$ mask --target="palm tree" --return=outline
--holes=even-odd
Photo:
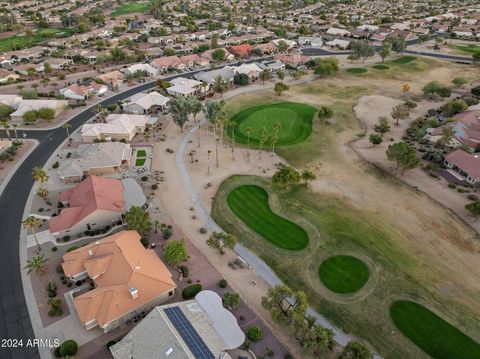
[[[271,150],[272,154],[274,152],[276,143],[278,142],[278,138],[276,134],[275,134],[270,137]]]
[[[48,203],[48,198],[49,192],[47,188],[39,187],[36,193],[36,195],[44,200]]]
[[[215,152],[216,168],[220,167],[219,166],[218,149],[218,144],[219,140],[218,138],[215,138]]]
[[[50,258],[46,258],[44,254],[40,254],[42,255],[35,256],[28,260],[26,265],[23,269],[27,269],[27,274],[30,274],[34,270],[36,275],[40,275],[44,274],[48,266],[47,264]]]
[[[40,249],[41,251],[41,247],[36,236],[36,231],[40,226],[40,221],[37,217],[31,216],[30,216],[25,219],[22,222],[23,227],[28,230],[29,229],[32,233],[33,235],[39,251]]]
[[[235,145],[235,140],[236,138],[234,134],[233,133],[231,137],[232,143],[232,149],[231,147],[232,155],[232,160],[235,161],[234,153]]]
[[[35,182],[37,182],[44,183],[48,181],[49,177],[45,170],[44,170],[40,167],[34,167],[32,170],[32,177]]]
[[[250,157],[249,150],[250,146],[249,142],[250,140],[250,136],[253,130],[253,128],[251,127],[247,127],[245,130],[245,131],[247,135],[247,162],[249,162],[249,155]]]
[[[211,150],[208,150],[207,153],[207,175],[211,174],[210,173],[210,158]]]
[[[18,136],[17,132],[18,124],[12,124],[12,128],[13,127],[16,140],[16,143],[19,143]]]
[[[218,76],[214,78],[214,80],[212,84],[212,88],[214,92],[220,93],[221,97],[223,97],[223,93],[227,91],[229,86],[228,80],[224,79],[221,75],[218,75]]]
[[[265,81],[270,80],[272,77],[271,71],[265,70],[261,72],[260,71],[259,78],[262,82],[262,85],[266,84],[265,83]]]
[[[266,129],[265,127],[261,127],[259,131],[260,136],[259,137],[259,148],[260,150],[259,155],[259,159],[261,159],[262,152],[263,146],[266,140]]]
[[[67,138],[70,138],[70,134],[69,130],[72,126],[71,124],[67,123],[63,124],[62,127],[66,130],[67,136]]]
[[[10,142],[11,138],[9,130],[10,126],[7,122],[8,121],[2,121],[2,125],[5,131],[6,136],[7,136]]]

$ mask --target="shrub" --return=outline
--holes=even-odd
[[[158,185],[156,184],[152,184],[151,189],[154,190],[158,189]]]
[[[59,167],[59,163],[57,160],[52,166],[52,168],[56,169],[57,168]]]
[[[51,120],[55,117],[55,110],[51,108],[40,108],[37,112],[38,117],[40,118],[48,121]]]
[[[474,194],[470,194],[466,197],[470,200],[472,201],[476,201],[480,198],[476,195]]]
[[[227,281],[228,280],[222,279],[219,282],[219,286],[222,288],[226,288],[228,284]]]
[[[146,182],[148,180],[148,176],[144,176],[140,179],[144,182]]]
[[[263,335],[262,330],[257,326],[252,326],[248,329],[247,334],[247,338],[252,342],[257,342],[261,340]]]
[[[60,354],[64,357],[70,356],[74,356],[77,353],[78,349],[78,344],[73,340],[68,340],[61,344],[60,349]]]
[[[139,240],[146,249],[149,245],[149,240],[147,238],[143,237]]]
[[[172,231],[171,228],[167,227],[161,229],[162,235],[162,236],[165,240],[169,239],[172,235]]]
[[[58,347],[54,349],[54,354],[55,358],[60,358],[62,357],[60,353],[60,347]]]
[[[284,359],[293,359],[293,356],[290,354],[285,354]]]
[[[183,275],[183,277],[187,278],[189,275],[189,271],[188,267],[184,266],[181,266],[180,268]]]
[[[182,298],[188,300],[186,299],[191,299],[195,297],[203,288],[201,284],[195,283],[197,284],[193,284],[183,289],[182,294]]]
[[[199,230],[200,233],[202,234],[206,234],[208,232],[207,228],[203,227],[202,226]]]
[[[70,240],[70,236],[68,235],[67,235],[63,237],[63,241],[66,242],[68,242]]]
[[[172,153],[175,151],[173,149],[167,148],[166,151],[168,153]]]
[[[456,184],[452,183],[450,183],[449,182],[448,187],[454,189],[456,188]]]
[[[55,252],[59,249],[55,246],[54,246],[51,248],[52,252]]]
[[[61,265],[57,265],[56,268],[56,272],[60,274],[63,274],[64,273],[63,268]]]
[[[71,246],[73,247],[69,247],[66,252],[67,252],[67,253],[75,250],[79,248],[78,246]]]
[[[457,188],[457,190],[459,193],[463,193],[466,191],[462,188]]]

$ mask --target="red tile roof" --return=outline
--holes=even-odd
[[[463,171],[473,178],[480,178],[480,154],[474,154],[468,153],[460,149],[457,149],[449,154],[445,157],[445,161],[449,162]]]

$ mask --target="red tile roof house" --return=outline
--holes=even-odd
[[[460,174],[460,179],[464,180],[472,185],[477,185],[480,181],[480,154],[472,154],[464,151],[460,149],[458,149],[445,156],[444,163],[447,168],[455,171],[459,175],[453,175],[458,178]]]
[[[98,326],[106,333],[126,323],[143,312],[147,312],[169,299],[174,293],[176,286],[171,273],[153,249],[145,249],[140,241],[140,235],[135,231],[122,231],[63,255],[62,267],[65,275],[74,281],[89,278],[94,282],[94,289],[86,291],[82,289],[72,293],[71,297],[80,321],[88,331]]]
[[[172,56],[156,58],[149,64],[153,67],[157,69],[161,72],[165,72],[169,71],[173,69],[177,69],[182,70],[186,68],[186,65],[182,62],[181,61],[179,57],[175,55]]]
[[[280,61],[286,65],[295,68],[303,66],[312,59],[310,57],[299,54],[283,55],[285,54],[278,54],[274,56],[274,60],[276,60]]]
[[[83,181],[68,191],[59,193],[58,200],[65,206],[58,215],[50,218],[49,223],[49,227],[51,234],[57,238],[61,237],[82,234],[86,231],[99,229],[107,226],[111,226],[122,219],[121,215],[125,209],[124,188],[121,180],[94,176],[89,176]]]
[[[425,137],[432,142],[436,142],[441,138],[445,127],[451,127],[454,133],[453,137],[447,145],[451,147],[458,147],[464,145],[468,147],[473,151],[476,147],[480,145],[480,113],[476,111],[465,111],[454,116],[455,121],[436,128],[431,128],[427,129],[427,134]]]
[[[228,47],[228,51],[234,55],[239,58],[248,58],[253,50],[253,48],[251,45],[247,44],[242,44],[240,45],[236,45]]]
[[[180,61],[185,64],[187,68],[192,68],[196,66],[208,66],[209,62],[209,60],[205,58],[200,57],[198,54],[189,54],[191,55],[180,56]]]

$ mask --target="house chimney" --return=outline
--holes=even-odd
[[[133,299],[137,299],[138,297],[138,291],[136,287],[131,287],[130,286],[129,291]]]

